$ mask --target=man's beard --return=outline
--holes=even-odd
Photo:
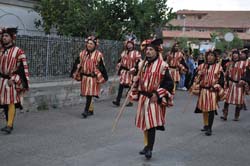
[[[13,43],[11,42],[4,42],[1,44],[5,47],[7,47],[13,45]]]
[[[87,48],[88,53],[89,52],[93,52],[95,49],[96,48],[90,49]]]
[[[133,47],[131,47],[126,49],[129,51],[132,51],[133,49]]]

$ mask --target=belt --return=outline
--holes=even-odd
[[[236,81],[231,78],[229,78],[229,80],[235,83],[239,83],[239,81]]]
[[[171,68],[176,69],[178,67],[174,66],[168,66]]]
[[[120,70],[124,70],[128,71],[131,70],[127,68],[123,66],[122,67],[121,65]]]
[[[149,98],[151,98],[153,94],[151,92],[139,91],[139,95],[140,94]]]
[[[82,78],[82,76],[92,77],[96,77],[96,74],[92,73],[89,74],[83,73],[80,74]]]
[[[0,77],[4,78],[5,79],[10,79],[10,77],[11,76],[0,73]]]
[[[199,88],[204,89],[210,90],[211,88],[211,86],[208,87],[202,86]]]

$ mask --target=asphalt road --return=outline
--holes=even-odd
[[[157,131],[156,136],[156,140],[153,155],[151,160],[146,160],[144,156],[140,156],[138,153],[143,147],[143,133],[134,126],[134,121],[136,106],[127,108],[122,117],[117,127],[117,130],[112,134],[112,124],[119,109],[111,105],[111,100],[95,101],[95,115],[83,120],[80,115],[85,105],[78,105],[46,111],[17,113],[14,132],[10,135],[5,135],[0,132],[0,166],[239,166],[250,166],[250,111],[242,111],[240,121],[238,122],[232,121],[234,113],[234,107],[230,106],[229,118],[227,122],[221,121],[218,115],[215,118],[213,130],[213,135],[209,137],[204,135],[200,130],[202,126],[202,116],[193,113],[197,99],[196,97],[188,95],[187,92],[177,91],[175,98],[175,106],[168,109],[167,117],[166,132]],[[250,110],[250,98],[248,95],[247,104]],[[5,126],[4,121],[1,119],[0,127]],[[219,112],[221,115],[221,107]]]

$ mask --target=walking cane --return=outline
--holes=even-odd
[[[115,130],[119,120],[121,117],[123,112],[124,112],[127,101],[128,101],[129,95],[134,87],[135,87],[136,82],[133,82],[133,83],[129,91],[123,104],[120,110],[117,115],[113,124],[112,131],[113,134]],[[137,73],[136,77],[139,76],[144,66],[146,61],[146,56],[140,68],[139,69],[138,73]]]
[[[67,101],[68,97],[70,91],[72,91],[74,84],[75,80],[73,77],[69,88],[66,92],[64,102],[62,103],[65,103]],[[73,73],[78,73],[81,68],[82,64],[82,60],[80,63],[79,69],[78,66],[75,72],[72,73],[75,74]],[[72,74],[72,76],[73,76],[73,75]]]
[[[113,80],[109,88],[109,93],[107,94],[111,95],[113,91],[114,85],[115,87],[116,79],[114,77]]]

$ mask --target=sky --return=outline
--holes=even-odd
[[[173,8],[173,11],[182,10],[180,9],[197,10],[238,10],[249,10],[250,12],[250,0],[168,0],[168,3],[167,1],[168,6]]]

